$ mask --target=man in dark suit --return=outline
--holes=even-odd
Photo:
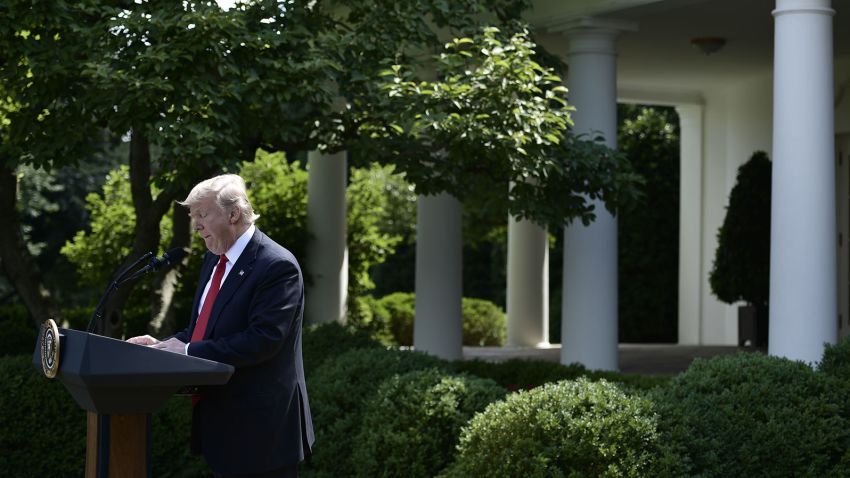
[[[205,256],[188,328],[161,342],[150,336],[132,337],[130,342],[234,365],[235,373],[226,385],[202,388],[193,400],[192,449],[202,453],[217,477],[297,477],[297,464],[308,456],[314,439],[302,361],[302,323],[304,304],[303,279],[298,263],[292,254],[260,231],[253,223],[258,218],[248,200],[245,182],[240,176],[230,174],[215,177],[199,183],[181,204],[188,207],[195,229],[204,240],[209,251]]]

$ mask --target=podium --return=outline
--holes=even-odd
[[[230,365],[156,349],[90,333],[68,329],[57,329],[54,324],[53,332],[47,327],[42,330],[33,355],[33,363],[49,377],[52,373],[65,387],[80,407],[87,411],[86,478],[151,477],[151,413],[163,408],[170,397],[184,387],[226,384],[235,370]]]

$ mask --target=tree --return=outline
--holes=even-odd
[[[18,175],[17,169],[20,164],[29,164],[36,168],[50,168],[74,164],[80,158],[93,150],[98,126],[81,98],[87,90],[80,60],[87,52],[86,37],[88,24],[98,21],[98,14],[88,10],[89,2],[80,2],[78,8],[82,14],[75,17],[72,8],[63,1],[34,1],[10,0],[0,4],[0,86],[0,210],[7,219],[6,226],[0,230],[0,265],[28,309],[36,325],[46,318],[55,315],[55,308],[41,279],[41,272],[25,242],[17,206]]]
[[[752,306],[767,307],[769,296],[771,184],[772,164],[764,151],[756,151],[746,163],[739,167],[735,185],[730,193],[729,203],[724,221],[718,232],[718,243],[714,263],[708,279],[713,293],[722,301],[731,305],[742,300]]]
[[[642,193],[638,199],[621,210],[618,226],[619,260],[619,330],[621,342],[676,342],[678,335],[678,298],[675,292],[678,288],[679,210],[679,137],[678,118],[673,108],[621,105],[619,109],[621,118],[618,136],[618,146],[628,157],[632,165],[646,180],[640,189]]]
[[[534,45],[526,31],[515,33],[504,39],[497,28],[486,28],[474,38],[458,38],[446,45],[446,51],[437,58],[436,73],[441,80],[433,82],[417,80],[410,69],[397,64],[383,73],[390,80],[385,87],[390,96],[375,110],[385,116],[375,115],[361,124],[362,138],[380,138],[379,146],[390,152],[391,159],[415,186],[418,194],[450,193],[461,200],[486,202],[491,208],[545,225],[560,227],[576,218],[586,224],[594,219],[592,199],[602,199],[613,213],[618,204],[634,197],[637,178],[622,155],[604,146],[600,137],[586,138],[570,134],[572,108],[566,101],[567,90],[553,71],[534,62]]]

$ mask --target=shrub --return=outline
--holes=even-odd
[[[451,375],[441,370],[433,368],[390,377],[383,383],[365,405],[361,430],[353,442],[352,469],[358,477],[433,477],[451,460],[461,427],[477,412],[482,410],[489,404],[504,397],[507,391],[491,380],[464,375]]]
[[[351,451],[351,440],[360,430],[363,406],[382,382],[393,375],[434,367],[444,369],[448,368],[446,361],[418,352],[407,352],[395,350],[370,348],[366,349],[354,349],[327,360],[307,379],[316,440],[310,464],[302,471],[313,476],[337,476],[351,473],[349,462]]]
[[[442,475],[446,477],[495,476],[547,477],[554,476],[646,476],[659,449],[657,417],[649,400],[628,396],[615,385],[604,381],[596,382],[580,379],[548,384],[530,391],[511,394],[503,401],[492,404],[482,413],[475,416],[461,432],[458,458]]]
[[[23,305],[16,304],[0,307],[0,356],[8,356],[26,354],[32,354],[36,343],[39,331],[37,327],[31,322],[30,316],[27,310]]]
[[[586,369],[580,364],[563,365],[555,362],[540,360],[511,359],[503,362],[488,362],[479,360],[457,361],[452,364],[457,372],[469,373],[477,376],[491,379],[510,390],[528,390],[542,385],[546,383],[576,379],[587,373]]]
[[[499,346],[504,343],[506,332],[506,321],[504,312],[494,303],[482,299],[462,298],[463,345],[478,346],[488,345]],[[392,337],[394,344],[405,346],[413,345],[413,326],[415,315],[415,297],[414,293],[396,292],[383,297],[377,302],[382,309],[381,314],[386,313],[386,319],[385,333]]]
[[[845,381],[850,382],[850,335],[835,345],[827,344],[824,351],[823,356],[818,368],[821,372]]]
[[[369,295],[363,295],[361,296],[349,296],[347,303],[347,312],[346,316],[347,324],[366,333],[371,337],[384,345],[389,346],[397,344],[389,330],[388,326],[389,320],[389,315],[386,309],[380,301],[374,297]]]
[[[378,348],[382,345],[368,336],[366,332],[334,322],[330,322],[322,324],[314,324],[303,328],[302,347],[302,357],[304,362],[305,374],[309,380],[313,371],[317,370],[325,361],[353,349],[364,348]]]
[[[31,355],[0,357],[0,450],[0,476],[14,476],[17,472],[32,476],[75,477],[84,475],[86,451],[86,412],[80,408],[59,381],[48,379],[33,366]],[[185,478],[205,476],[206,466],[199,458],[189,454],[189,440],[191,417],[190,405],[185,397],[173,397],[165,409],[152,414],[152,458],[151,465],[154,476]]]
[[[413,326],[415,314],[415,295],[411,293],[398,292],[387,295],[377,301],[386,312],[386,316],[388,321],[385,327],[397,345],[403,345],[408,346],[413,345]]]
[[[11,476],[24,472],[29,476],[77,477],[84,475],[86,447],[86,416],[58,380],[49,380],[33,366],[31,350],[29,355],[8,356],[0,358],[0,450],[0,476]]]
[[[839,462],[850,445],[850,423],[843,411],[845,400],[835,380],[815,372],[806,364],[759,353],[739,353],[707,360],[698,359],[667,387],[658,391],[655,397],[662,418],[660,429],[685,469],[679,473],[709,477],[746,476],[826,476]]]
[[[496,304],[487,300],[472,298],[462,298],[463,329],[463,344],[478,346],[500,346],[504,343],[506,336],[506,315]]]
[[[510,390],[526,390],[546,384],[563,380],[572,380],[582,377],[595,381],[603,379],[612,382],[621,384],[629,390],[637,391],[642,390],[648,390],[666,384],[670,381],[670,377],[657,376],[646,376],[631,374],[624,374],[616,372],[589,371],[579,364],[575,363],[567,365],[541,360],[512,359],[502,362],[487,362],[479,360],[459,361],[453,363],[453,370],[491,379]]]

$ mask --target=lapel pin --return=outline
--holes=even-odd
[[[244,274],[244,270],[240,270],[238,274],[241,276],[245,275]]]

